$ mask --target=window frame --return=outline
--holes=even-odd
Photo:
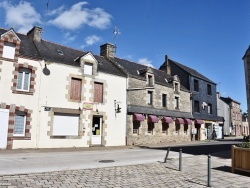
[[[94,85],[94,97],[93,101],[96,103],[103,103],[104,101],[104,83],[100,82],[96,82],[95,80]],[[97,85],[101,85],[102,87],[102,94],[100,102],[99,99],[99,94],[97,97],[98,92],[96,91],[96,87],[95,86]]]
[[[71,77],[71,81],[70,85],[71,83],[70,92],[70,100],[79,101],[81,101],[82,97],[82,79],[77,78],[73,77]],[[74,89],[72,83],[73,81],[74,80],[80,81],[80,88],[78,88],[78,93],[79,93],[75,99],[75,88],[76,90],[75,86]]]
[[[140,121],[133,121],[133,125],[132,134],[135,135],[139,135]]]
[[[175,96],[174,99],[174,107],[175,109],[179,109],[179,97]]]
[[[167,105],[167,94],[162,94],[162,107],[165,107],[166,109]]]
[[[168,135],[169,131],[169,123],[163,122],[162,123],[162,134],[167,135]],[[166,129],[163,128],[166,127]]]
[[[152,134],[153,136],[153,131],[155,127],[155,123],[153,122],[148,122],[148,126],[147,131],[148,134]]]
[[[212,105],[213,104],[209,103],[208,102],[207,109],[208,114],[212,114]]]
[[[199,92],[199,81],[196,79],[194,79],[194,91]]]
[[[16,45],[15,43],[8,42],[4,42],[2,56],[4,58],[13,59],[14,61],[15,57]]]
[[[13,136],[17,137],[20,136],[25,136],[26,121],[27,114],[24,112],[20,111],[16,111],[14,117],[14,123],[13,132]],[[15,119],[19,116],[23,117],[23,124],[21,125],[23,130],[22,133],[17,133],[16,135],[15,130],[16,132],[15,127],[17,130],[17,126],[20,126],[15,123],[17,123],[17,119]]]
[[[93,64],[88,62],[85,62],[84,65],[84,74],[87,75],[93,75]],[[91,67],[91,72],[90,70]]]
[[[153,105],[153,91],[148,91],[147,94],[147,104],[149,105]]]
[[[194,100],[194,112],[199,113],[200,113],[200,102],[196,100]]]
[[[212,91],[211,84],[207,84],[207,93],[208,95],[212,95]]]
[[[29,92],[30,90],[31,75],[32,71],[31,69],[22,67],[20,67],[18,68],[17,79],[16,90],[19,91]],[[24,90],[25,80],[26,73],[28,73],[28,87],[27,91],[25,88]],[[20,77],[19,78],[19,73],[21,73],[22,74],[21,79],[21,88],[18,88],[18,84]]]

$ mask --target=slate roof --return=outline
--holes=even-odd
[[[43,60],[59,63],[73,66],[80,67],[80,65],[79,61],[75,61],[75,59],[82,56],[86,54],[87,52],[82,51],[68,47],[62,45],[47,41],[42,39],[41,42],[35,41],[33,41],[29,36],[17,33],[16,33],[18,37],[19,37],[21,41],[20,50],[20,55],[22,55],[37,59],[45,59]],[[103,57],[96,55],[94,55],[99,64],[98,65],[98,71],[104,72],[106,73],[124,77],[126,77],[126,74],[117,67],[114,65],[109,61]],[[1,29],[0,29],[0,35],[1,35],[9,30]]]
[[[221,100],[228,104],[231,104],[229,103],[234,102],[240,104],[240,102],[236,101],[229,97],[220,97]]]
[[[146,81],[146,76],[137,72],[139,72],[144,69],[144,70],[148,68],[148,66],[137,63],[123,59],[122,59],[115,57],[114,60],[117,63],[126,71],[129,76],[135,78]],[[173,84],[171,83],[166,82],[165,78],[169,80],[173,78],[173,76],[169,75],[165,72],[157,69],[151,68],[152,69],[154,73],[155,83],[158,84],[169,87],[173,87]],[[187,89],[180,84],[181,88],[181,90],[185,91],[189,91]]]
[[[242,59],[246,58],[245,57],[250,55],[250,44],[244,55]]]
[[[203,75],[195,70],[196,69],[193,69],[182,64],[177,62],[170,59],[168,59],[171,66],[171,63],[174,64],[189,74],[193,76],[201,79],[214,84],[217,84],[215,83],[214,82]],[[166,66],[166,62],[161,66],[162,67]]]

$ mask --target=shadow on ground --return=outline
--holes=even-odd
[[[231,166],[221,166],[219,167],[214,168],[212,169],[217,170],[225,172],[231,173]],[[235,174],[241,175],[244,176],[250,177],[250,173],[237,170],[235,170]]]

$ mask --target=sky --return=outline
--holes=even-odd
[[[95,54],[99,55],[100,49],[100,45],[107,43],[115,44],[117,48],[115,56],[121,58],[154,67],[158,69],[164,61],[166,54],[171,59],[194,69],[208,78],[217,84],[217,91],[224,97],[229,97],[241,103],[242,112],[246,112],[247,108],[244,68],[242,57],[250,44],[250,0],[122,0],[90,0],[86,1],[72,0],[5,0],[0,1],[0,27],[6,29],[14,28],[16,32],[25,34],[34,26],[39,26],[43,28],[42,39],[85,51],[90,51]]]

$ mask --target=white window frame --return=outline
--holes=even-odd
[[[12,59],[14,59],[15,55],[15,53],[16,45],[14,43],[6,42],[5,41],[3,48],[3,52],[2,57]]]
[[[212,105],[210,104],[209,103],[207,107],[208,113],[208,114],[212,114]]]
[[[147,103],[148,105],[152,105],[153,103],[153,92],[152,91],[148,91],[147,96]]]
[[[84,74],[89,75],[93,75],[93,65],[94,64],[85,62],[84,65]]]
[[[20,78],[19,77],[19,76],[17,76],[17,83],[16,90],[21,91],[29,91],[30,89],[30,82],[31,74],[31,70],[27,68],[22,68],[22,67],[18,69],[18,74],[19,75],[19,73],[23,73],[22,74],[21,80],[22,78],[21,88],[18,88],[18,82]],[[27,85],[28,83],[28,88],[26,89],[24,89],[25,79],[25,74],[28,73],[28,81]]]
[[[15,118],[13,132],[13,136],[25,136],[25,132],[26,122],[26,114],[23,112],[19,112],[19,111],[15,113],[15,117],[14,120]],[[16,123],[17,123],[16,120],[16,116],[20,116],[24,117],[23,124],[21,125],[23,128],[23,132],[20,134],[15,134],[15,127],[17,126]]]
[[[179,109],[179,97],[175,97],[174,100],[174,105],[175,109]]]

